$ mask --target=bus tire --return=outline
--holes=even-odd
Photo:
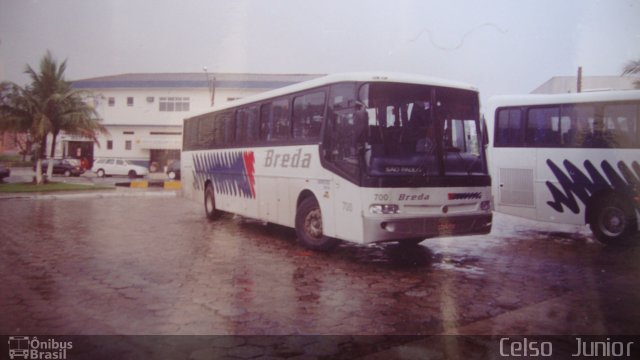
[[[398,244],[399,246],[409,248],[418,246],[421,243],[427,239],[425,238],[407,238],[409,239],[404,239],[398,240]]]
[[[322,214],[317,200],[313,197],[307,197],[301,202],[297,208],[295,220],[295,227],[298,243],[304,247],[316,251],[329,251],[333,249],[337,246],[339,240],[323,235],[322,229]]]
[[[205,189],[204,200],[205,213],[208,220],[213,221],[219,219],[221,215],[220,211],[216,209],[215,202],[215,195],[213,187],[210,183]]]
[[[634,207],[616,196],[600,197],[601,201],[597,204],[591,213],[589,224],[592,232],[599,241],[605,244],[620,245],[628,243],[633,235],[637,230],[637,223],[635,211]]]

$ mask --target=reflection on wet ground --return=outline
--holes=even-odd
[[[43,201],[0,200],[0,270],[4,276],[0,286],[0,329],[3,333],[78,334],[396,334],[628,334],[640,331],[640,287],[636,279],[640,265],[640,247],[610,248],[595,242],[585,227],[556,227],[496,214],[493,233],[485,236],[430,239],[415,247],[386,244],[359,245],[343,243],[332,253],[315,253],[299,247],[293,230],[229,216],[213,223],[205,221],[200,205],[183,199],[161,199],[113,198]]]

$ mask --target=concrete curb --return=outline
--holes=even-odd
[[[181,190],[181,182],[176,180],[134,180],[129,182],[121,182],[114,184],[118,187],[124,187],[141,189],[145,189],[151,187],[155,187],[167,189],[172,190]]]

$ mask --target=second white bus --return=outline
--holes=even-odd
[[[360,243],[391,241],[413,244],[430,237],[469,234],[487,234],[491,228],[490,180],[481,143],[478,92],[474,87],[453,82],[408,75],[382,74],[343,74],[324,77],[236,101],[207,113],[185,120],[182,158],[182,180],[185,196],[204,202],[207,216],[213,220],[223,211],[295,228],[301,245],[317,250],[331,249],[339,239]]]
[[[493,183],[496,211],[542,221],[579,225],[588,224],[597,239],[605,243],[623,243],[633,239],[638,231],[639,218],[640,154],[640,91],[608,91],[588,93],[549,95],[500,96],[491,98],[485,113],[490,141],[488,154]]]

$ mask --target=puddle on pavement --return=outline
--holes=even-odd
[[[530,240],[532,239],[537,240],[549,240],[562,245],[583,245],[587,244],[592,245],[599,245],[601,244],[597,241],[589,234],[578,232],[548,231],[533,229],[521,229],[515,231],[517,238],[520,238]]]
[[[480,258],[473,256],[455,256],[439,254],[436,254],[433,267],[441,270],[454,271],[460,272],[471,277],[476,278],[484,276],[485,272],[483,268],[475,265],[480,262]]]
[[[357,263],[388,267],[394,269],[417,269],[430,268],[433,261],[433,254],[430,249],[422,246],[404,246],[393,243],[387,244],[379,244],[361,245],[342,242],[335,251],[335,256]]]

